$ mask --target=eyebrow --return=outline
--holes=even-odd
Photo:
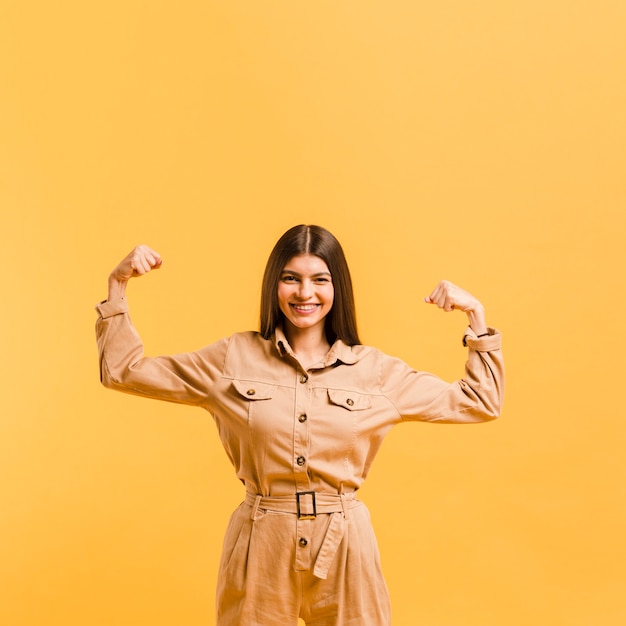
[[[285,269],[281,272],[281,276],[286,274],[293,275],[299,277],[303,276],[301,274],[295,271],[287,269]],[[317,272],[319,273],[312,274],[311,277],[327,276],[331,277],[331,276],[330,272]]]

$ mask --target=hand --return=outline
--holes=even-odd
[[[450,282],[446,280],[442,280],[435,288],[430,295],[424,298],[425,302],[436,305],[440,308],[447,312],[457,309],[466,312],[482,307],[481,303],[471,294]]]
[[[456,309],[465,312],[468,316],[470,325],[477,334],[482,334],[487,332],[484,313],[484,308],[480,301],[468,292],[446,280],[442,280],[435,288],[430,295],[424,298],[425,302],[436,305],[448,313]]]
[[[145,245],[138,245],[113,269],[109,277],[109,300],[124,296],[126,284],[131,278],[141,276],[149,272],[154,269],[159,269],[162,264],[162,259],[158,253]]]

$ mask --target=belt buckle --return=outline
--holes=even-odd
[[[315,519],[317,515],[316,506],[316,500],[314,491],[306,491],[304,492],[297,492],[296,494],[297,514],[298,520],[306,520]],[[301,504],[300,497],[310,495],[312,500],[312,513],[303,513],[301,510]]]

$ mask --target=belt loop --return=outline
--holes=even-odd
[[[346,496],[343,492],[339,494],[340,496],[340,500],[343,512],[343,516],[346,521],[348,518],[348,507],[346,501]]]
[[[257,518],[257,515],[259,507],[262,497],[261,495],[256,495],[254,503],[252,507],[251,518],[254,522]]]
[[[348,507],[346,501],[343,481],[339,487],[339,494],[343,517],[346,521],[348,518]]]

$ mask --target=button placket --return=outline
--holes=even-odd
[[[308,473],[309,441],[308,415],[310,411],[311,394],[310,381],[310,374],[300,371],[297,375],[295,393],[294,416],[294,436],[293,463],[296,491],[302,492],[311,491],[310,481]],[[311,541],[310,542],[313,520],[307,519],[297,519],[296,523],[295,546],[295,570],[300,571],[306,571],[312,568]]]
[[[311,524],[313,520],[297,520],[296,527],[296,548],[295,567],[296,571],[308,571],[311,567],[311,543],[309,540],[311,533]]]
[[[293,468],[297,491],[310,491],[309,478],[307,471],[307,461],[309,453],[308,420],[307,416],[310,402],[310,378],[308,373],[301,370],[297,374],[295,393],[294,413]]]

